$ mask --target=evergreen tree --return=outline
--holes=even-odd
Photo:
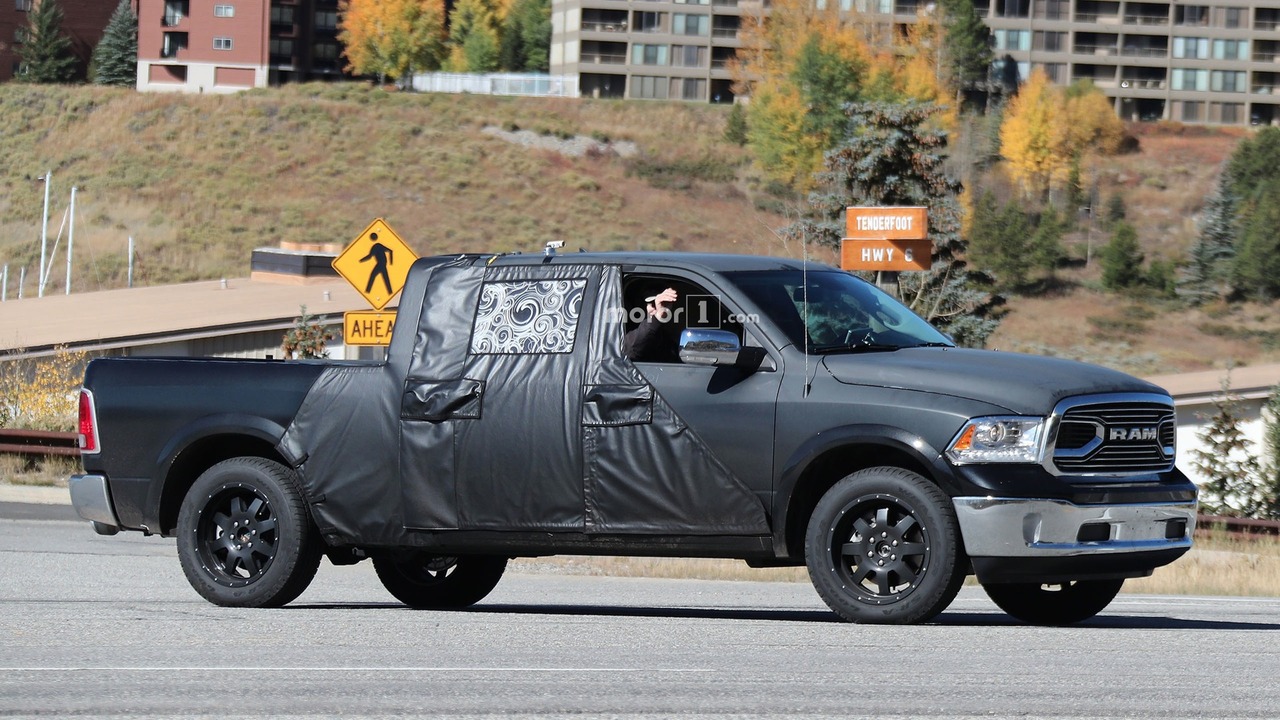
[[[1066,219],[1054,207],[1049,207],[1041,215],[1039,223],[1030,241],[1029,259],[1034,267],[1044,270],[1052,277],[1055,270],[1066,254],[1061,241],[1068,227]]]
[[[1118,192],[1109,198],[1105,216],[1106,224],[1109,226],[1122,221],[1127,217],[1127,212],[1123,197]]]
[[[1276,232],[1280,225],[1280,176],[1266,181],[1253,194],[1254,207],[1245,222],[1234,264],[1234,285],[1241,292],[1263,301],[1269,301],[1280,297],[1280,233]]]
[[[102,39],[93,52],[94,82],[103,85],[135,86],[137,81],[137,18],[133,11],[130,0],[121,0],[108,23]]]
[[[1209,199],[1200,222],[1200,234],[1190,250],[1189,260],[1178,286],[1178,293],[1193,304],[1201,304],[1212,300],[1226,298],[1230,291],[1230,276],[1236,250],[1236,212],[1237,200],[1226,179],[1219,181],[1214,193]]]
[[[329,357],[329,353],[326,347],[326,342],[333,339],[333,335],[315,320],[313,316],[308,313],[305,304],[300,309],[301,316],[297,319],[293,328],[287,331],[282,341],[281,352],[285,359],[316,359]]]
[[[996,288],[1013,291],[1026,283],[1033,229],[1027,216],[1018,203],[1009,203],[998,209],[994,197],[988,191],[980,197],[974,216],[975,226],[971,235],[967,255],[975,267],[980,267],[993,273]]]
[[[39,83],[66,83],[74,79],[76,72],[76,59],[72,52],[70,39],[62,32],[63,12],[55,0],[39,0],[30,13],[30,24],[24,41],[18,49],[20,64],[16,79],[24,82]]]
[[[844,232],[845,211],[848,206],[923,206],[929,208],[929,235],[933,243],[932,266],[930,271],[902,273],[896,278],[900,296],[911,309],[951,335],[962,345],[981,346],[999,323],[994,314],[1002,300],[981,289],[991,278],[968,270],[963,259],[967,245],[960,234],[959,184],[944,172],[945,132],[926,129],[925,124],[938,109],[933,103],[856,103],[849,105],[840,143],[825,155],[826,170],[818,175],[819,189],[810,195],[807,217],[782,230],[785,235],[838,247]]]
[[[742,103],[735,103],[732,108],[727,119],[724,135],[726,141],[742,146],[748,142],[748,128],[745,109]]]
[[[985,88],[993,61],[991,32],[974,7],[972,0],[942,0],[944,38],[943,49],[949,84],[959,92]]]
[[[512,72],[546,72],[549,68],[549,52],[551,29],[549,0],[515,0],[502,23],[499,62],[501,68]]]
[[[1119,290],[1136,287],[1143,282],[1142,268],[1143,256],[1138,243],[1136,230],[1128,223],[1120,222],[1116,227],[1111,240],[1101,251],[1102,273],[1102,285],[1109,290]]]
[[[1249,450],[1249,443],[1239,426],[1243,420],[1238,398],[1231,393],[1229,376],[1222,384],[1222,394],[1213,401],[1217,411],[1198,435],[1204,447],[1195,451],[1193,465],[1207,479],[1200,487],[1200,508],[1205,514],[1245,517],[1263,517],[1271,511],[1274,501],[1267,491],[1259,461]]]

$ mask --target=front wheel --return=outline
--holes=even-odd
[[[292,471],[277,462],[257,457],[239,457],[220,462],[204,472],[190,489],[181,506],[177,529],[177,550],[183,570],[193,588],[213,604],[236,607],[280,607],[299,596],[314,577],[322,555],[322,542],[310,518]]]
[[[390,553],[373,555],[373,563],[377,574],[386,589],[396,598],[410,607],[421,609],[452,609],[470,606],[487,596],[496,586],[505,571],[508,558],[492,556],[436,556],[423,551],[399,551]]]
[[[836,483],[819,501],[811,517],[806,536],[805,554],[810,577],[821,598],[842,618],[852,622],[906,624],[926,621],[947,607],[956,596],[966,574],[957,519],[945,493],[917,473],[896,467],[876,467],[855,472]]]
[[[1058,584],[1004,583],[984,585],[984,590],[993,602],[1013,618],[1029,624],[1040,625],[1069,625],[1089,619],[1107,607],[1120,591],[1125,580],[1114,580],[1074,581]]]

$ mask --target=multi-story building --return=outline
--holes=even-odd
[[[1043,69],[1054,82],[1065,84],[1089,78],[1113,101],[1120,117],[1135,120],[1167,119],[1193,123],[1280,125],[1280,0],[974,0],[978,11],[992,30],[997,63],[1013,62],[1024,80],[1034,66]],[[738,31],[744,16],[761,11],[761,0],[553,0],[552,74],[578,74],[584,95],[724,102],[733,100],[726,64],[740,46]],[[869,13],[877,23],[910,24],[932,0],[838,0],[845,11]]]
[[[78,73],[81,78],[85,76],[93,49],[97,44],[117,4],[108,0],[57,0],[64,16],[62,31],[71,41],[72,50],[78,61]],[[19,48],[25,40],[30,26],[30,13],[39,2],[36,0],[0,0],[0,81],[8,81],[17,74],[19,63]]]
[[[231,92],[283,82],[341,77],[342,60],[337,37],[337,0],[139,0],[139,37],[138,90],[147,91]]]

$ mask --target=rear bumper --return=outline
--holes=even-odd
[[[953,501],[965,546],[981,582],[1014,582],[1142,576],[1178,558],[1191,547],[1196,518],[1196,502],[1095,505],[1077,505],[1063,500],[978,497],[957,497]]]
[[[105,535],[112,535],[119,531],[121,525],[116,515],[106,476],[87,474],[85,475],[75,475],[69,478],[68,485],[72,503],[77,512],[83,519],[91,521],[96,532]]]

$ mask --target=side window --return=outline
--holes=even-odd
[[[678,344],[680,332],[688,328],[719,329],[731,331],[742,341],[744,336],[742,323],[738,315],[726,306],[719,295],[687,280],[670,276],[633,274],[623,277],[623,295],[626,317],[625,332],[632,333],[648,317],[647,299],[658,295],[668,288],[676,291],[677,299],[671,308],[670,316],[665,319],[663,333],[667,342],[673,345]]]
[[[584,292],[587,283],[586,279],[535,280],[485,282],[481,289],[480,300],[472,330],[470,354],[544,354],[569,353],[573,351]]]

